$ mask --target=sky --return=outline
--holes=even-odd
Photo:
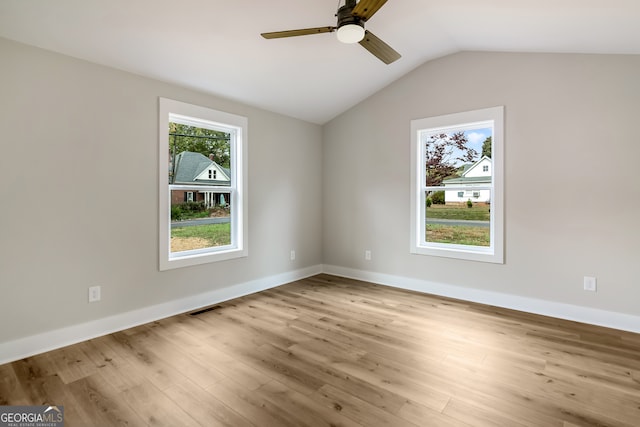
[[[469,146],[478,152],[480,156],[482,152],[482,147],[483,143],[487,137],[491,136],[491,128],[484,128],[482,129],[477,129],[466,131],[465,130],[465,134],[469,142]],[[479,160],[479,156],[476,160]]]

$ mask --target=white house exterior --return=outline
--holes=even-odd
[[[212,159],[209,166],[194,178],[194,182],[203,182],[216,181],[231,182],[227,171],[215,162]]]
[[[492,173],[492,163],[491,158],[484,156],[482,158],[467,168],[460,177],[443,180],[443,184],[445,188],[445,203],[461,203],[469,201],[489,203],[491,199],[490,189],[474,189],[474,187],[486,187],[491,185]],[[447,190],[447,187],[457,187],[454,189]]]

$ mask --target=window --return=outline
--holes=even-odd
[[[411,121],[411,253],[498,263],[503,263],[503,106],[416,120]]]
[[[160,161],[159,192],[159,247],[160,270],[175,268],[247,256],[247,210],[246,191],[247,159],[246,155],[248,120],[244,117],[167,99],[160,97],[159,136]]]

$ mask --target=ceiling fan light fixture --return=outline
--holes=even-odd
[[[337,31],[337,38],[340,42],[350,44],[360,42],[364,38],[365,34],[365,30],[363,26],[353,23],[340,26]]]
[[[339,0],[338,6],[344,1],[344,6],[339,7],[336,13],[336,26],[329,26],[262,33],[262,38],[269,39],[302,36],[331,32],[336,32],[337,38],[341,43],[351,44],[358,43],[365,49],[386,64],[391,64],[402,56],[374,34],[364,28],[366,23],[388,0]]]

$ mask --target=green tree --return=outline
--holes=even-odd
[[[208,157],[212,155],[215,162],[224,167],[230,168],[230,136],[228,133],[171,122],[169,124],[169,140],[171,155],[172,157],[184,151],[196,152]]]
[[[482,156],[486,156],[490,158],[491,158],[492,152],[492,137],[490,136],[488,137],[487,137],[483,143],[482,148]]]

